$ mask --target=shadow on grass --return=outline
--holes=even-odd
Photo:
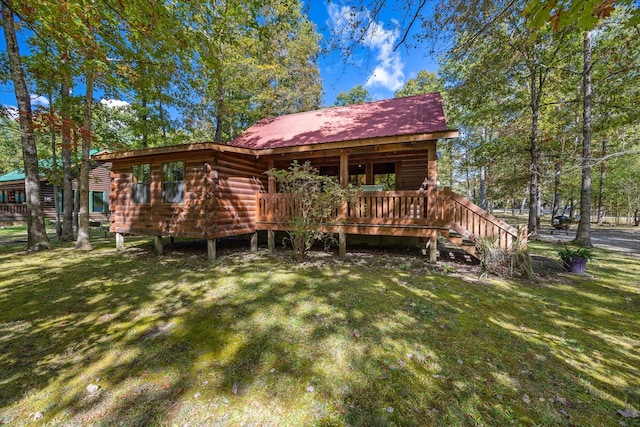
[[[437,273],[425,265],[406,268],[412,261],[398,260],[402,268],[393,268],[393,260],[372,258],[365,263],[324,258],[299,266],[281,256],[230,254],[211,267],[200,252],[154,257],[147,244],[122,256],[105,247],[81,255],[65,247],[28,257],[4,249],[0,254],[0,262],[11,267],[0,274],[0,385],[0,421],[26,424],[29,414],[42,411],[50,423],[120,425],[193,424],[384,425],[502,425],[525,424],[562,425],[618,424],[616,410],[639,400],[638,287],[614,282],[622,273],[614,266],[601,267],[598,281],[522,284],[500,281],[470,281]],[[96,383],[100,390],[90,394],[85,387]]]

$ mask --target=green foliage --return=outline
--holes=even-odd
[[[13,120],[3,116],[4,111],[0,111],[0,174],[4,174],[23,167],[22,162],[22,151],[21,147],[19,127],[17,122]]]
[[[406,82],[402,88],[395,92],[394,97],[402,97],[437,92],[444,92],[444,84],[443,80],[439,78],[437,74],[429,71],[421,70],[416,77],[408,80]]]
[[[329,244],[332,238],[323,231],[323,227],[330,222],[336,222],[336,213],[343,202],[347,202],[353,193],[352,188],[343,188],[335,177],[331,177],[320,175],[318,170],[312,167],[309,161],[301,165],[295,160],[288,169],[272,169],[266,173],[277,180],[278,192],[290,195],[288,202],[294,215],[276,219],[287,221],[291,229],[288,233],[289,239],[298,258],[302,259],[315,241],[323,240]]]
[[[565,245],[558,251],[558,255],[564,260],[566,259],[569,260],[573,258],[585,258],[589,260],[593,258],[593,252],[592,248],[583,246],[571,246]]]
[[[357,85],[351,89],[347,92],[342,91],[336,96],[335,106],[344,106],[363,103],[371,101],[371,98],[368,90],[361,85]]]
[[[635,25],[640,23],[640,10],[633,0],[538,0],[529,0],[525,6],[522,13],[527,19],[528,26],[534,30],[539,30],[549,23],[556,32],[569,26],[573,26],[582,31],[589,31],[595,28],[600,21],[609,17],[616,8],[627,8],[632,10],[633,18],[629,25]]]

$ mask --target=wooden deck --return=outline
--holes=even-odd
[[[418,237],[435,239],[439,233],[475,256],[475,242],[484,239],[489,239],[505,251],[515,247],[526,247],[526,236],[523,231],[515,228],[446,188],[437,192],[415,191],[359,192],[353,201],[346,203],[339,209],[325,229],[326,232],[349,234]],[[289,221],[295,215],[296,205],[294,196],[290,194],[276,193],[258,193],[256,197],[256,226],[257,230],[284,231],[289,230]],[[463,239],[473,243],[462,244]],[[430,199],[429,193],[437,195]]]
[[[10,223],[14,221],[24,221],[27,216],[27,204],[4,203],[0,203],[0,221],[6,223]]]

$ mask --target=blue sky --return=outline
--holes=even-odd
[[[353,13],[361,20],[370,24],[367,31],[351,57],[345,57],[340,50],[336,49],[320,58],[320,67],[325,91],[324,105],[334,104],[338,92],[347,91],[358,85],[363,85],[369,92],[373,99],[384,99],[393,97],[394,92],[403,86],[406,80],[415,77],[420,70],[437,71],[438,67],[437,59],[428,55],[426,49],[408,48],[404,46],[394,49],[403,35],[398,27],[402,19],[400,12],[394,13],[393,10],[402,11],[402,2],[387,1],[389,7],[377,16],[378,20],[372,20],[369,10],[357,11],[351,7],[349,2],[342,2],[310,0],[308,16],[317,26],[325,41],[331,40],[348,45],[353,43],[348,31],[343,30],[351,24]]]
[[[323,105],[332,105],[340,91],[347,91],[358,85],[362,85],[367,89],[374,100],[390,98],[409,79],[415,77],[420,70],[437,71],[438,67],[437,60],[426,53],[426,49],[409,48],[402,46],[394,50],[401,36],[401,30],[397,27],[402,18],[391,10],[402,10],[402,3],[398,2],[397,8],[390,7],[379,15],[375,21],[371,20],[369,11],[365,10],[357,12],[351,8],[348,2],[338,2],[322,0],[308,0],[308,16],[315,23],[325,42],[336,41],[338,46],[352,43],[343,28],[351,23],[350,18],[354,12],[361,19],[370,24],[368,30],[350,57],[346,57],[339,47],[320,56],[319,62],[325,94],[323,100]],[[16,105],[12,85],[0,85],[0,105]],[[33,104],[48,105],[48,99],[33,93]],[[0,37],[0,49],[4,50],[4,37]],[[27,49],[22,39],[21,49]],[[390,1],[389,6],[396,2]]]

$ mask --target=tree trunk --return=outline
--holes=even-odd
[[[482,209],[487,210],[486,191],[486,170],[484,166],[480,166],[480,176],[479,199],[479,205]]]
[[[602,153],[601,151],[602,158],[600,166],[600,178],[598,199],[597,222],[600,226],[604,224],[604,191],[606,172],[606,161],[605,159],[607,151],[606,148],[606,139],[603,139],[602,144]]]
[[[31,251],[50,249],[50,243],[46,231],[41,200],[40,177],[36,144],[33,129],[30,95],[26,85],[26,78],[23,71],[11,8],[12,0],[2,0],[2,19],[5,36],[6,50],[9,61],[10,70],[18,105],[20,130],[25,174],[25,192],[27,207],[27,216],[28,234],[26,250]]]
[[[62,227],[60,215],[60,201],[58,196],[59,190],[59,167],[57,157],[57,141],[55,125],[53,119],[54,115],[53,98],[51,91],[49,91],[49,98],[50,104],[49,104],[51,148],[52,152],[52,165],[54,201],[55,219],[56,235],[59,240],[62,234]]]
[[[580,219],[578,225],[577,234],[574,240],[576,244],[587,246],[592,246],[590,235],[591,195],[591,155],[592,121],[591,111],[592,99],[591,62],[591,32],[588,31],[584,33],[583,48],[583,82],[582,86],[583,94],[583,144],[582,167],[582,178],[580,208]]]
[[[555,162],[554,167],[555,171],[554,176],[554,196],[551,216],[552,220],[554,217],[559,215],[559,212],[561,200],[561,194],[560,190],[561,180],[561,166],[559,160]]]
[[[74,201],[72,179],[73,181],[71,156],[72,144],[69,108],[69,101],[70,103],[68,76],[64,75],[61,87],[61,106],[62,128],[62,146],[61,150],[63,167],[63,208],[62,233],[61,240],[68,242],[72,241],[74,236],[73,229],[73,223]]]
[[[91,71],[87,71],[86,84],[86,93],[84,103],[84,110],[82,140],[81,164],[79,190],[80,200],[78,214],[78,232],[76,244],[76,249],[83,250],[91,250],[89,219],[89,184],[90,162],[90,153],[92,122],[93,86],[93,76]]]
[[[530,97],[531,95],[531,110],[532,114],[531,123],[530,146],[530,171],[529,194],[528,233],[533,237],[537,236],[538,232],[539,216],[538,208],[539,204],[539,181],[540,169],[539,165],[540,157],[539,148],[537,139],[538,135],[539,105],[539,98],[537,80],[537,66],[532,68]]]

